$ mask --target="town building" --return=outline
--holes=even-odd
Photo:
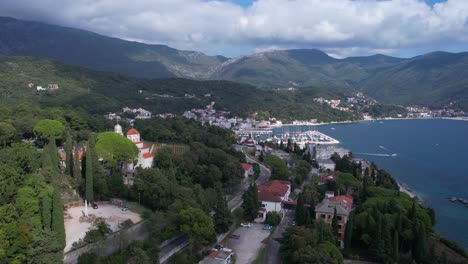
[[[151,168],[153,163],[154,158],[153,153],[153,146],[149,146],[141,140],[139,132],[134,128],[132,128],[126,132],[126,137],[138,147],[139,151],[137,163],[134,167],[133,164],[129,164],[127,170],[131,171],[136,167],[147,168]],[[117,123],[114,128],[114,132],[123,136],[122,127]]]
[[[253,170],[253,166],[251,164],[245,163],[241,163],[241,166],[244,172],[244,177],[246,178],[253,175],[254,174]]]
[[[283,208],[283,203],[289,201],[289,196],[291,192],[291,184],[289,181],[271,180],[273,181],[268,181],[262,184],[257,187],[258,191],[258,199],[261,204],[261,208],[266,210],[259,210],[259,218],[265,219],[267,212],[280,212]]]
[[[315,209],[316,215],[315,217],[317,221],[320,219],[331,225],[336,210],[336,214],[338,223],[338,242],[340,247],[343,248],[344,246],[344,236],[345,232],[346,224],[349,219],[349,216],[352,210],[353,202],[352,196],[348,195],[341,195],[336,197],[324,198],[322,202],[317,205]]]

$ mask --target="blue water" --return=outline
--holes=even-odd
[[[392,120],[365,122],[346,124],[318,126],[318,130],[339,140],[342,146],[352,151],[355,157],[363,158],[375,162],[379,167],[388,171],[397,179],[409,188],[423,200],[426,205],[435,209],[437,221],[436,230],[446,237],[457,242],[468,249],[468,207],[458,202],[452,203],[446,198],[454,196],[468,199],[468,122],[448,120],[433,119],[431,120]],[[395,156],[377,156],[367,154],[398,154]],[[366,155],[355,153],[367,153]]]

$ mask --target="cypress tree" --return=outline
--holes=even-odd
[[[51,135],[48,146],[48,152],[50,156],[51,164],[54,171],[56,171],[58,170],[59,160],[58,151],[57,153],[56,139],[54,135]]]
[[[385,218],[383,218],[382,231],[382,235],[384,254],[386,255],[386,259],[392,259],[393,257],[393,251],[392,247],[393,243],[392,238],[390,231],[390,227],[389,224]]]
[[[57,241],[59,241],[63,248],[65,245],[65,233],[64,224],[63,209],[63,205],[61,200],[60,193],[56,190],[53,191],[52,202],[52,217],[51,230],[55,232]]]
[[[306,220],[306,214],[304,204],[304,199],[302,194],[299,194],[298,201],[297,199],[296,213],[295,211],[296,221],[297,225],[300,226],[304,225]]]
[[[90,145],[88,142],[88,145],[86,155],[86,182],[85,197],[88,202],[92,202],[94,200],[93,183],[93,170],[91,153],[90,149]]]
[[[397,230],[395,228],[393,238],[393,261],[396,263],[400,262],[399,261],[399,234]]]
[[[348,253],[351,247],[352,234],[353,228],[353,214],[350,214],[349,218],[346,224],[345,231],[344,241],[345,251]]]
[[[284,149],[284,144],[282,140],[280,142],[280,147],[279,145],[280,149],[284,150],[282,149]]]
[[[43,190],[41,197],[41,213],[43,229],[46,230],[50,230],[52,221],[52,214],[51,216],[52,210],[52,198],[53,193],[51,193],[51,187],[47,187],[47,188]]]
[[[414,255],[415,260],[419,263],[423,261],[427,252],[427,240],[425,228],[424,224],[417,220],[416,229],[417,230],[415,240],[416,238],[416,246],[415,250]]]
[[[338,224],[337,213],[336,206],[334,209],[334,213],[332,221],[332,229],[333,233],[335,236],[335,238],[337,238],[339,234],[339,229]]]
[[[255,183],[254,183],[249,186],[248,190],[244,193],[243,197],[244,199],[243,203],[244,215],[247,220],[250,221],[254,220],[258,214],[259,207],[258,196],[258,192],[257,187]]]
[[[217,233],[223,233],[229,230],[229,226],[232,224],[230,211],[228,210],[227,203],[222,194],[222,192],[219,188],[217,191],[217,201],[215,210],[214,221],[215,229]]]
[[[72,159],[73,151],[72,138],[70,134],[68,134],[66,138],[65,146],[66,162],[65,174],[72,176],[73,172],[73,157]]]
[[[75,182],[79,188],[80,184],[81,186],[82,176],[81,167],[80,163],[78,147],[77,147],[75,143],[74,159],[73,160],[74,165],[73,166],[73,175]]]

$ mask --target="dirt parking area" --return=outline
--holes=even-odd
[[[233,250],[236,256],[236,264],[245,264],[252,263],[256,258],[263,244],[262,243],[270,234],[271,230],[263,230],[263,224],[255,224],[253,222],[251,228],[240,227],[234,231],[233,235],[239,236],[239,239],[234,239],[227,237],[223,242],[225,246]]]
[[[85,222],[80,222],[79,220],[85,210],[84,206],[85,205],[81,206],[70,208],[64,211],[65,215],[65,224],[66,242],[66,246],[63,252],[67,252],[71,249],[73,242],[77,242],[80,238],[84,238],[86,233],[93,224]],[[96,218],[100,217],[104,218],[109,225],[113,231],[117,231],[120,223],[121,223],[129,219],[135,224],[141,221],[142,217],[138,214],[129,210],[123,212],[120,207],[110,204],[99,204],[99,209],[93,209],[90,205],[88,208],[88,214],[94,214]]]

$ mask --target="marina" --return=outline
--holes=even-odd
[[[293,144],[295,144],[302,149],[309,144],[324,145],[335,145],[340,143],[339,141],[319,131],[314,126],[286,125],[288,126],[274,127],[276,128],[271,127],[257,128],[239,129],[233,131],[239,136],[247,136],[253,139],[260,141],[272,142],[278,144],[282,142],[285,144],[289,141]]]

